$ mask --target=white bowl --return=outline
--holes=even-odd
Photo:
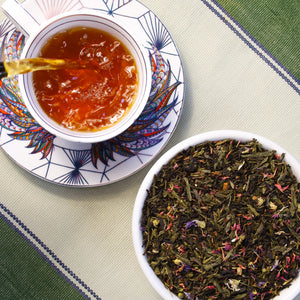
[[[294,157],[281,147],[273,142],[261,136],[247,132],[228,130],[221,130],[208,132],[194,136],[183,141],[176,145],[168,151],[155,163],[146,176],[143,181],[137,195],[133,211],[132,222],[132,235],[135,252],[140,266],[146,277],[152,286],[161,297],[166,300],[174,300],[179,298],[168,290],[150,267],[144,254],[143,240],[141,226],[142,211],[147,194],[147,193],[153,181],[153,176],[159,173],[163,165],[167,163],[177,154],[183,150],[187,149],[192,146],[208,141],[215,141],[229,138],[242,141],[243,142],[252,140],[253,138],[260,142],[264,149],[269,150],[276,150],[277,154],[285,153],[285,161],[291,166],[292,170],[298,181],[300,181],[300,164]],[[291,286],[281,291],[281,293],[273,299],[280,300],[292,299],[300,293],[300,276],[298,275],[294,280]]]
[[[111,126],[98,131],[86,132],[72,130],[60,125],[47,116],[39,104],[36,98],[32,81],[32,73],[22,74],[19,78],[20,91],[25,104],[31,114],[37,122],[49,132],[63,139],[75,142],[87,143],[91,143],[104,141],[114,137],[126,130],[139,116],[143,110],[148,100],[150,93],[152,76],[149,52],[141,42],[142,38],[126,24],[119,21],[109,15],[105,15],[94,10],[83,9],[73,12],[63,13],[49,20],[34,31],[29,37],[22,52],[21,58],[29,58],[38,56],[40,50],[50,37],[62,30],[74,27],[90,27],[99,29],[107,32],[122,41],[134,57],[137,66],[138,78],[138,91],[134,103],[130,109],[122,119]]]

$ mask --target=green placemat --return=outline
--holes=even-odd
[[[46,262],[40,254],[0,216],[0,235],[1,239],[0,248],[0,299],[28,299],[32,300],[37,299],[83,299],[83,296]]]
[[[300,81],[300,1],[296,0],[216,0],[220,5],[239,23],[272,55],[295,77]]]

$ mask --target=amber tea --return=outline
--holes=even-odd
[[[108,33],[99,29],[87,27],[72,27],[57,33],[50,38],[42,48],[40,56],[44,58],[66,59],[70,61],[74,61],[88,66],[83,68],[63,68],[59,70],[33,72],[33,84],[36,97],[40,105],[49,117],[66,128],[78,131],[95,131],[104,129],[112,126],[123,118],[132,106],[136,98],[138,87],[138,74],[135,59],[128,49],[119,39]]]

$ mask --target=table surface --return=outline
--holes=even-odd
[[[285,79],[223,20],[216,13],[208,4],[214,4],[214,1],[145,0],[141,2],[157,15],[169,31],[175,42],[180,53],[184,69],[185,87],[184,108],[177,129],[161,154],[177,143],[193,135],[213,130],[226,129],[241,130],[261,135],[279,144],[300,162],[300,117],[299,80],[296,84],[298,91]],[[156,159],[137,173],[121,181],[106,186],[81,189],[61,186],[44,181],[30,174],[12,161],[4,151],[0,150],[1,169],[0,186],[0,202],[24,223],[66,265],[76,274],[102,299],[160,299],[143,274],[135,257],[131,235],[131,218],[136,195],[143,178]]]

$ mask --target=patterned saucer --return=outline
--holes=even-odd
[[[180,117],[183,105],[184,86],[183,71],[179,54],[173,40],[168,31],[155,14],[139,2],[135,0],[120,1],[110,0],[89,1],[85,0],[53,0],[49,1],[27,0],[21,3],[39,23],[61,12],[85,8],[94,9],[103,14],[109,14],[137,28],[143,36],[148,49],[152,65],[152,83],[151,94],[144,110],[140,116],[130,128],[115,138],[100,143],[90,144],[78,144],[59,139],[48,132],[33,119],[22,101],[18,87],[18,78],[3,79],[0,83],[0,146],[16,163],[34,175],[51,182],[63,185],[81,187],[100,186],[115,182],[128,177],[142,168],[152,160],[164,147],[175,130]],[[25,38],[8,19],[4,19],[0,27],[1,58],[7,60],[18,59],[25,43]]]

